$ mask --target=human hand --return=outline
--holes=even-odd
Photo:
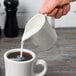
[[[44,14],[48,14],[46,15],[54,17],[56,18],[59,18],[65,15],[69,12],[70,8],[70,0],[44,0],[44,2],[40,11],[40,13]]]

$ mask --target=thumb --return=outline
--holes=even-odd
[[[48,13],[48,8],[49,0],[44,0],[44,2],[40,10],[40,13],[44,13],[42,14]]]
[[[51,12],[58,4],[58,0],[45,0],[40,10],[40,13],[45,14],[47,14]]]

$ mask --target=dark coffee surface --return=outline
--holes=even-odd
[[[24,52],[22,53],[22,57],[20,57],[20,52],[18,51],[19,52],[14,52],[10,54],[9,53],[7,57],[13,60],[18,61],[26,61],[32,59],[32,55],[29,53]]]

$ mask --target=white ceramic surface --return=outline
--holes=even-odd
[[[36,14],[38,15],[33,16],[28,22],[25,27],[25,29],[24,33],[22,37],[22,41],[23,41],[29,38],[32,38],[32,42],[35,43],[33,44],[38,46],[43,50],[47,50],[51,48],[55,43],[57,39],[57,35],[54,27],[55,26],[53,17],[50,25],[47,19],[47,16],[40,14]]]
[[[32,59],[27,61],[21,61],[23,62],[18,61],[14,61],[14,60],[8,58],[7,55],[13,52],[20,51],[20,49],[10,49],[12,50],[7,50],[9,51],[5,52],[4,56],[5,68],[5,76],[44,76],[46,73],[47,69],[47,65],[45,61],[41,59],[38,59],[36,63],[36,65],[40,64],[41,65],[44,67],[43,71],[37,74],[34,74],[33,71],[33,66],[35,65],[33,65],[36,57],[35,53],[26,49],[23,49],[23,51],[31,54],[32,55]]]

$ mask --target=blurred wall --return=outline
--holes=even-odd
[[[19,4],[17,14],[17,16],[19,28],[24,28],[25,26],[25,25],[30,18],[36,14],[39,13],[39,10],[43,2],[43,0],[19,0]],[[68,15],[65,16],[59,19],[56,19],[55,22],[55,26],[56,28],[69,27],[76,27],[76,2],[71,4],[72,5],[71,10],[68,14]],[[3,30],[4,27],[6,13],[5,12],[4,2],[3,4],[4,0],[0,0],[1,5],[0,10],[0,25],[2,28]]]

